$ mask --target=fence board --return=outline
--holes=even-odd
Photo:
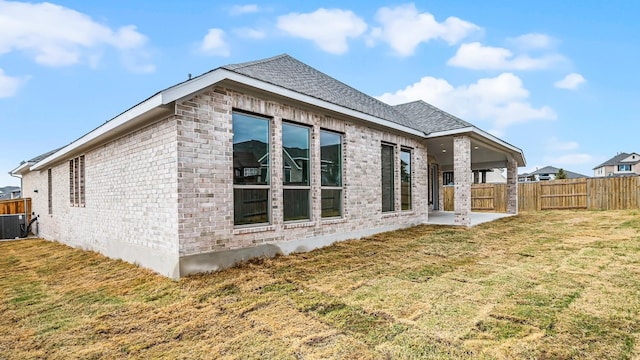
[[[0,215],[27,214],[27,223],[31,218],[31,198],[18,198],[20,199],[2,200],[0,202]],[[24,208],[26,204],[26,209]]]
[[[518,184],[518,211],[533,211],[563,209],[616,210],[640,208],[640,176],[624,177],[590,178],[544,181]],[[506,212],[506,184],[473,184],[472,189],[472,211],[483,211]],[[444,211],[454,211],[454,186],[447,186],[443,188],[444,204]]]
[[[587,179],[568,179],[564,180],[557,180],[540,182],[540,210],[571,209],[587,209]]]
[[[588,190],[590,194],[588,208],[592,210],[607,210],[630,209],[635,209],[640,207],[640,177],[635,176],[629,177],[619,177],[597,178],[589,179],[589,183]]]

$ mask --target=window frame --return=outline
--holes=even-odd
[[[282,161],[282,213],[283,221],[287,223],[292,222],[306,222],[311,221],[313,210],[311,194],[311,187],[312,183],[311,172],[311,151],[312,127],[302,124],[286,120],[282,120],[282,127],[281,149]],[[287,181],[291,183],[291,169],[289,168],[288,178],[287,180],[286,171],[286,164],[284,156],[285,149],[284,128],[286,126],[295,127],[305,129],[307,132],[307,154],[308,156],[306,170],[306,185],[295,185],[287,184]],[[307,190],[307,218],[297,218],[287,219],[286,214],[285,191]],[[289,156],[295,162],[290,153]]]
[[[343,156],[344,152],[344,134],[339,132],[334,131],[327,129],[321,128],[319,136],[320,138],[320,153],[318,157],[319,158],[320,174],[320,189],[321,197],[320,201],[321,215],[320,213],[321,219],[338,219],[343,218],[344,214],[344,160]],[[339,182],[339,186],[333,185],[327,185],[323,184],[322,177],[323,168],[322,145],[323,133],[340,137],[338,142],[339,148],[338,158],[339,162],[339,170],[340,174],[338,178]],[[339,212],[337,216],[331,215],[325,215],[324,210],[322,207],[322,202],[324,198],[323,193],[330,191],[338,191],[339,193],[338,197],[340,203],[338,209]]]
[[[412,207],[413,203],[412,199],[413,191],[412,193],[413,179],[412,169],[413,156],[413,152],[411,148],[405,147],[401,147],[400,152],[400,183],[401,191],[400,189],[401,203],[401,207],[400,207],[402,211],[410,211],[414,209]],[[405,195],[405,188],[403,185],[404,182],[403,177],[402,166],[403,158],[403,154],[408,154],[408,173],[408,186],[407,188],[408,194]],[[408,200],[407,208],[405,208],[405,202],[402,200],[406,197]]]
[[[52,187],[53,189],[52,182],[52,169],[48,167],[47,172],[47,193],[48,209],[48,213],[50,216],[53,212]]]
[[[632,170],[632,165],[630,164],[618,164],[617,167],[617,171],[620,172],[631,172]]]
[[[86,188],[85,167],[85,155],[80,155],[69,160],[69,194],[70,206],[77,207],[85,207]]]
[[[396,144],[381,142],[381,161],[380,165],[381,173],[381,209],[382,213],[388,213],[396,211],[396,205],[395,207],[396,198],[395,194],[396,178],[395,180],[396,174],[395,172],[396,168]],[[390,150],[391,154],[389,163],[390,167],[390,174],[386,174],[385,170],[389,170],[385,168],[385,149]],[[390,199],[388,205],[385,199],[385,188],[389,188]],[[385,185],[385,179],[390,180],[390,184]]]
[[[234,108],[232,111],[232,147],[235,147],[234,139],[236,135],[236,131],[234,131],[234,116],[237,115],[253,118],[260,120],[265,121],[267,125],[266,134],[266,153],[267,167],[265,175],[265,184],[245,184],[236,182],[236,168],[233,169],[233,186],[234,218],[233,223],[235,228],[239,228],[256,227],[268,225],[272,224],[272,206],[271,202],[272,190],[272,166],[273,162],[271,157],[272,153],[272,143],[271,139],[272,125],[273,118],[268,116],[240,110]],[[236,191],[243,191],[246,190],[266,190],[266,222],[256,222],[236,223]],[[232,148],[232,157],[235,155],[235,150]],[[258,174],[263,173],[259,169]],[[243,170],[243,176],[246,174]],[[261,168],[262,163],[260,162]]]

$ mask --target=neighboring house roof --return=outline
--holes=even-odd
[[[355,118],[371,123],[429,139],[458,134],[466,134],[482,141],[491,141],[493,147],[512,155],[520,166],[526,165],[522,150],[474,126],[423,102],[415,102],[394,107],[361,92],[287,55],[285,54],[261,60],[223,66],[160,91],[110,120],[61,149],[42,155],[48,155],[33,164],[18,167],[12,172],[18,174],[28,170],[40,170],[51,164],[81,153],[116,136],[124,134],[137,126],[142,126],[149,120],[169,115],[175,110],[170,104],[216,84],[224,84],[246,86]]]
[[[606,166],[615,166],[619,164],[622,164],[625,159],[633,155],[637,155],[638,161],[624,162],[624,164],[633,164],[640,163],[640,156],[636,153],[627,153],[623,152],[618,154],[610,159],[597,166],[593,168],[593,170]]]
[[[233,158],[233,164],[234,168],[258,168],[261,166],[256,157],[254,153],[250,152],[240,152],[234,151]]]
[[[8,186],[4,187],[0,187],[0,200],[12,199],[12,194],[20,191],[20,187],[12,186]]]
[[[536,170],[530,173],[526,173],[518,175],[520,177],[539,175],[546,174],[557,174],[559,170],[560,169],[552,166],[546,166],[544,167]],[[585,178],[590,177],[585,175],[584,175],[563,169],[567,175],[568,180],[569,179],[578,178]]]

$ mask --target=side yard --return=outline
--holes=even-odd
[[[51,242],[36,240],[0,242],[0,358],[122,358],[128,356],[150,358],[265,358],[291,359],[350,358],[541,358],[621,359],[640,357],[640,210],[614,211],[546,211],[523,214],[468,229],[439,226],[422,226],[342,243],[309,253],[256,261],[222,272],[194,276],[175,282],[129,264]]]

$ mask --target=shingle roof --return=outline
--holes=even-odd
[[[394,108],[411,120],[417,125],[420,130],[428,134],[434,132],[458,129],[468,127],[472,127],[473,125],[431,105],[421,100],[394,106]]]
[[[623,153],[618,154],[610,159],[595,167],[594,166],[594,170],[601,167],[608,166],[615,166],[621,163],[621,161],[635,153],[627,153],[623,152]],[[640,162],[640,156],[638,160],[638,161],[635,163]],[[631,164],[636,164],[632,162],[631,162]]]
[[[223,66],[222,68],[231,71],[325,101],[390,121],[418,130],[422,130],[416,124],[392,106],[359,91],[309,66],[286,54],[277,56],[261,60]]]
[[[32,163],[36,163],[46,158],[60,150],[62,148],[57,148],[55,149],[50,151],[43,154],[37,156],[29,160],[28,162]]]
[[[542,168],[541,168],[534,171],[528,174],[521,174],[520,176],[530,175],[551,174],[557,174],[558,170],[560,169],[552,166],[547,166]],[[573,172],[564,169],[568,179],[579,178],[584,178],[588,177],[588,176]]]

